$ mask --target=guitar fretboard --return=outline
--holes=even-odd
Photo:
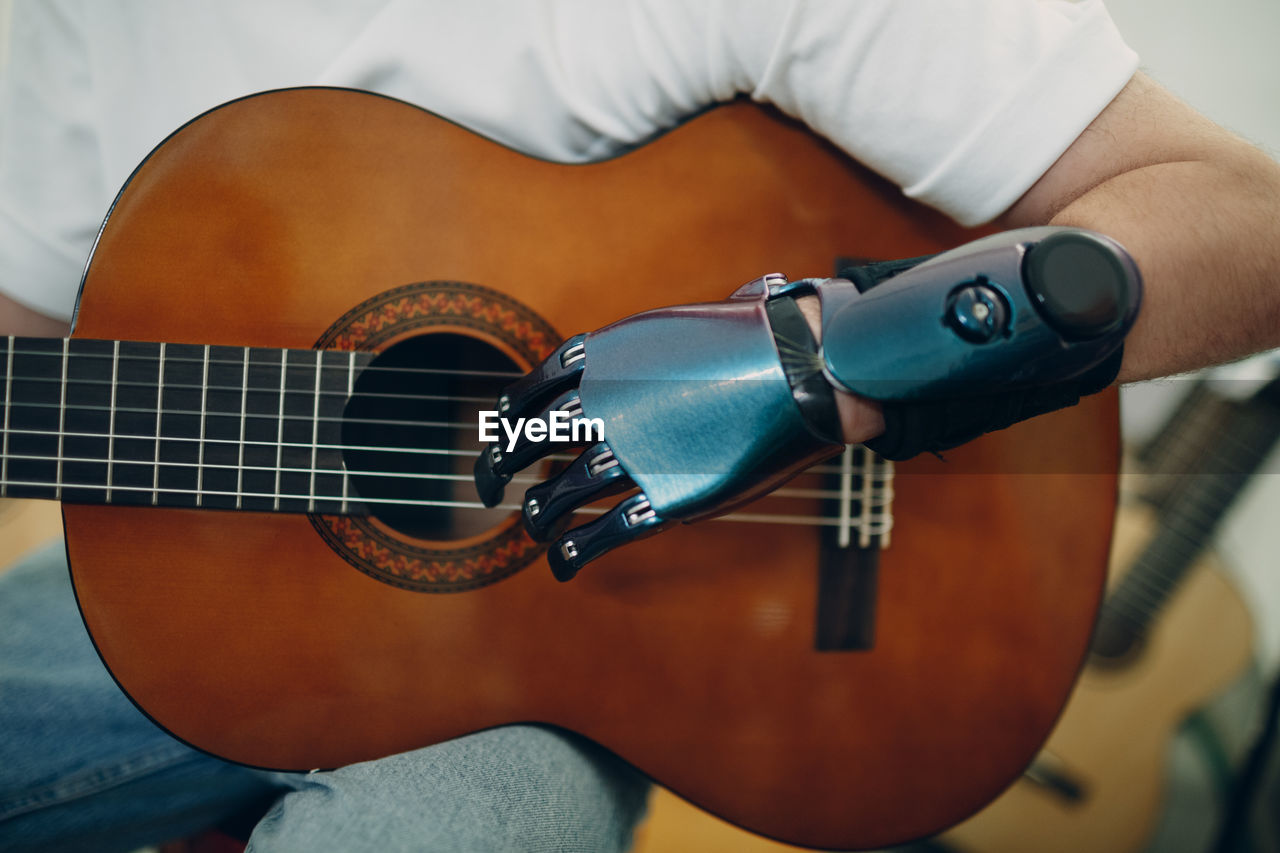
[[[342,414],[357,377],[373,356],[366,353],[95,340],[0,337],[0,365],[4,370],[0,468],[0,496],[41,498],[83,503],[354,514],[367,511],[353,493],[342,466]]]
[[[1104,601],[1092,649],[1102,657],[1120,657],[1143,636],[1214,535],[1229,510],[1280,439],[1280,380],[1274,380],[1247,401],[1215,400],[1210,393],[1195,397],[1193,413],[1180,413],[1182,420],[1177,426],[1185,449],[1166,462],[1176,483],[1161,508],[1159,529]]]

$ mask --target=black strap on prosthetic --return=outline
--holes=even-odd
[[[843,268],[838,272],[837,277],[851,281],[860,293],[864,293],[886,280],[934,258],[936,253],[912,258],[871,262],[865,264]]]
[[[765,305],[770,325],[783,367],[794,397],[806,422],[818,437],[830,442],[843,443],[843,435],[836,403],[834,388],[822,373],[818,342],[793,296],[785,295],[768,300]]]
[[[919,402],[882,404],[885,428],[881,435],[865,443],[868,448],[885,458],[897,461],[907,460],[924,452],[940,453],[966,443],[984,434],[1000,430],[1024,420],[1077,404],[1081,398],[1102,391],[1114,382],[1120,370],[1123,354],[1123,344],[1114,353],[1092,368],[1069,380],[1045,386],[995,394]],[[842,269],[837,277],[848,279],[863,293],[890,278],[934,257],[930,255],[903,260],[879,262]]]
[[[1047,386],[992,395],[910,403],[887,403],[883,405],[885,431],[878,437],[865,443],[868,448],[888,459],[901,461],[925,452],[939,453],[968,442],[986,433],[1002,429],[1029,418],[1075,405],[1081,398],[1101,391],[1113,383],[1120,369],[1123,347],[1103,361],[1074,379]]]

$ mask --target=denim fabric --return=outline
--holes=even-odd
[[[627,765],[589,742],[549,729],[523,726],[496,729],[433,747],[306,777],[300,789],[285,796],[255,829],[248,849],[253,853],[329,850],[377,850],[389,853],[429,851],[472,853],[507,851],[563,851],[567,853],[598,853],[627,850],[635,823],[643,812],[648,783]]]
[[[63,549],[59,545],[36,553],[0,577],[0,851],[125,851],[198,832],[248,808],[274,806],[253,832],[249,849],[256,851],[390,851],[625,850],[644,808],[647,784],[640,775],[602,749],[566,733],[530,726],[496,729],[440,745],[324,773],[280,775],[233,765],[183,746],[146,719],[121,692],[101,664],[80,621],[69,582]]]

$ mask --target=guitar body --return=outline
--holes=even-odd
[[[570,584],[557,584],[510,514],[456,539],[408,536],[375,519],[172,509],[64,506],[69,553],[80,609],[103,659],[131,699],[177,738],[234,761],[271,768],[337,767],[521,720],[560,726],[594,739],[695,804],[762,834],[816,847],[872,847],[933,832],[970,814],[1020,774],[1048,733],[1078,673],[1101,592],[1115,501],[1116,398],[1107,394],[948,454],[899,466],[893,543],[881,560],[874,650],[815,651],[819,535],[805,527],[708,521],[609,554]],[[180,129],[139,168],[113,208],[86,272],[75,336],[259,346],[382,349],[414,336],[450,333],[495,349],[524,368],[567,336],[656,305],[718,299],[763,271],[829,275],[838,256],[899,257],[937,251],[973,236],[910,203],[803,130],[748,104],[720,108],[622,158],[573,167],[529,159],[401,102],[344,90],[291,90],[235,101]],[[815,516],[815,498],[787,511]]]
[[[947,834],[947,843],[978,853],[1037,851],[1128,853],[1145,848],[1153,832],[1164,795],[1168,749],[1179,725],[1242,675],[1252,652],[1252,622],[1246,606],[1212,560],[1201,560],[1172,597],[1135,657],[1117,666],[1088,666],[1045,747],[1055,769],[1080,787],[1081,797],[1074,801],[1024,777],[987,808]],[[1122,512],[1115,565],[1124,567],[1142,540],[1144,526],[1135,510],[1128,524]]]

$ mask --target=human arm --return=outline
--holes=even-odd
[[[1127,341],[1120,383],[1186,371],[1239,358],[1280,344],[1280,164],[1208,120],[1145,76],[1139,73],[1035,185],[998,222],[1007,227],[1049,223],[1087,228],[1106,233],[1127,247],[1142,270],[1146,286],[1144,309]]]
[[[1196,369],[1280,346],[1280,211],[1280,166],[1265,154],[1208,120],[1143,74],[1137,75],[1040,179],[996,223],[1009,228],[1046,224],[1088,228],[1114,237],[1130,251],[1142,271],[1146,285],[1143,310],[1128,338],[1118,382],[1129,382]],[[878,404],[842,392],[838,395],[846,441],[866,441],[884,429]],[[816,305],[807,306],[812,325],[817,322]]]
[[[0,335],[7,335],[41,337],[62,337],[68,334],[70,326],[66,321],[48,316],[22,304],[0,292]]]

